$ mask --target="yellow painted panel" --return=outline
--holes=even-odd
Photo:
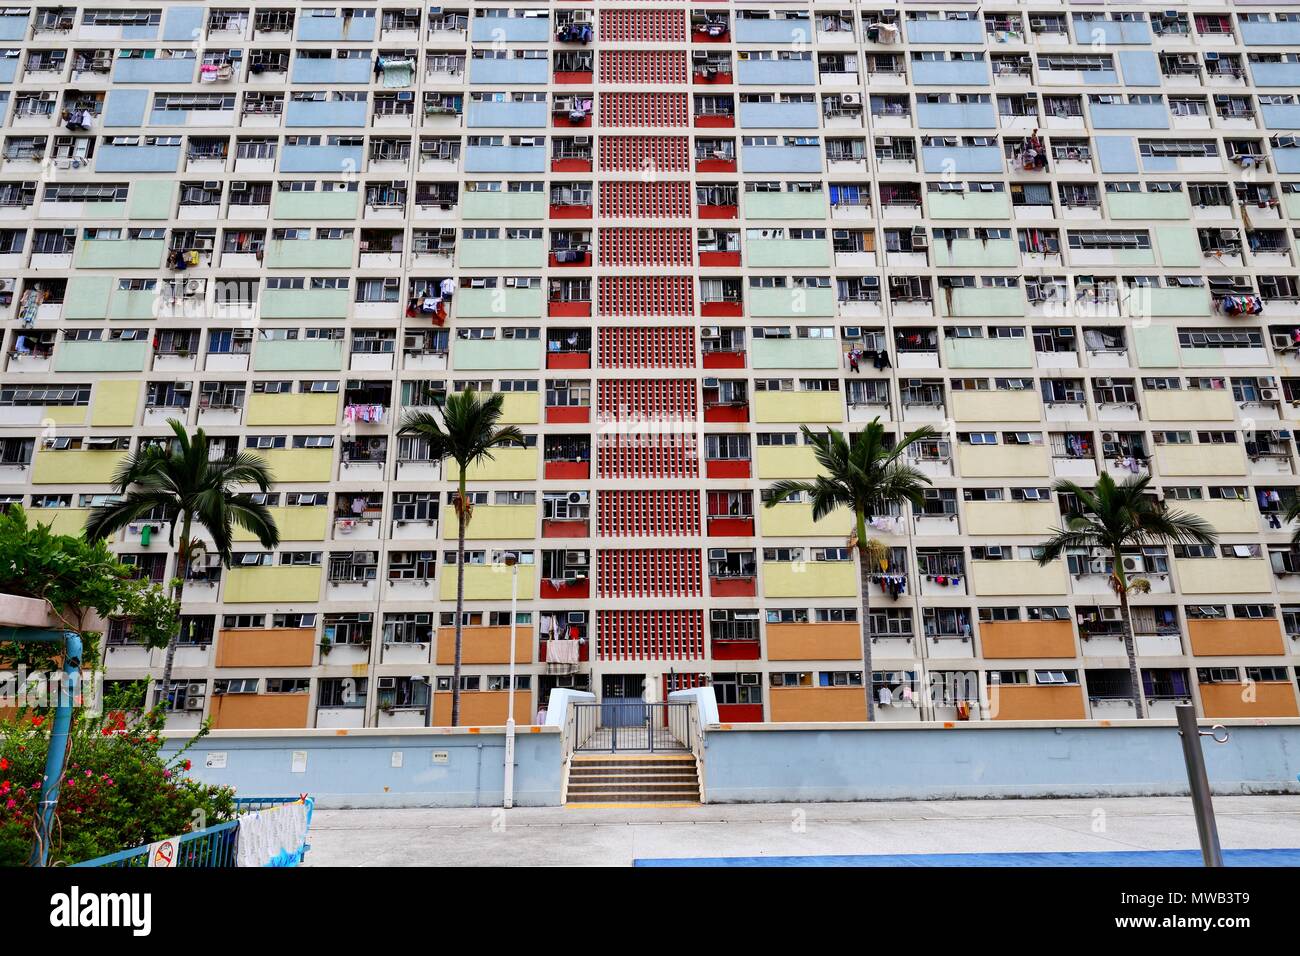
[[[1174,559],[1180,591],[1185,594],[1228,594],[1268,592],[1272,590],[1272,573],[1270,564],[1266,560],[1217,558],[1213,559]]]
[[[824,536],[846,538],[852,530],[853,522],[851,512],[847,509],[838,509],[818,521],[813,521],[811,504],[800,502],[778,504],[772,508],[761,508],[759,513],[761,536],[791,537]]]
[[[488,565],[466,565],[465,570],[465,599],[470,600],[509,600],[511,596],[511,572],[505,564]],[[520,564],[518,574],[518,599],[532,599],[535,595],[535,566]],[[454,563],[440,569],[440,599],[455,601],[457,572]]]
[[[1155,450],[1157,466],[1162,477],[1183,476],[1240,476],[1246,473],[1244,451],[1240,445],[1193,444],[1189,445],[1157,445]]]
[[[46,406],[42,418],[57,425],[85,425],[87,416],[87,406]]]
[[[1060,595],[1068,593],[1064,564],[1058,561],[1041,568],[1035,561],[993,561],[977,560],[971,562],[971,576],[976,596],[1031,595]]]
[[[274,519],[282,541],[320,541],[325,539],[328,524],[329,509],[323,506],[299,507],[287,507],[282,506],[269,508]],[[255,536],[239,527],[234,530],[234,541],[247,542],[255,540]]]
[[[541,397],[539,392],[504,392],[502,414],[499,424],[539,424],[541,419]],[[480,393],[480,398],[486,398],[488,393]]]
[[[1050,502],[972,501],[964,503],[966,518],[966,533],[980,535],[1046,535],[1050,528],[1060,523],[1060,514]]]
[[[302,449],[275,449],[256,452],[266,461],[275,483],[308,482],[329,482],[332,478],[333,458],[334,450],[329,448],[306,448]]]
[[[1227,421],[1235,419],[1235,407],[1231,393],[1228,389],[1202,390],[1146,391],[1144,398],[1146,419],[1150,421],[1199,421],[1216,420]]]
[[[794,423],[803,424],[826,423],[837,424],[842,422],[844,417],[844,399],[839,391],[760,391],[753,394],[755,421],[761,423]]]
[[[41,450],[36,453],[33,460],[31,480],[33,484],[109,484],[124,456],[123,452],[115,450],[75,450],[59,451]]]
[[[140,393],[140,380],[101,380],[94,387],[91,403],[91,426],[119,426],[135,424]]]
[[[858,593],[858,575],[855,561],[838,562],[764,562],[762,566],[764,596],[771,598],[800,597],[856,597]]]
[[[1174,501],[1169,503],[1170,508],[1201,517],[1207,521],[1220,533],[1255,533],[1259,527],[1259,510],[1252,500],[1203,500],[1201,501]]]
[[[534,448],[500,448],[493,451],[494,458],[490,461],[471,465],[467,477],[468,481],[489,481],[514,480],[529,481],[536,480],[538,476],[538,450]],[[455,461],[447,461],[447,478],[451,481],[457,481],[459,477],[459,469]]]
[[[322,574],[323,569],[319,566],[270,566],[260,567],[235,568],[228,571],[223,597],[227,603],[279,603],[289,601],[300,601],[313,602],[319,600]]]
[[[1045,445],[1001,445],[996,446],[980,445],[960,445],[957,450],[961,477],[1036,477],[1051,475],[1048,451]]]
[[[74,508],[51,508],[49,509],[33,509],[28,511],[29,522],[33,525],[39,524],[48,526],[52,533],[77,536],[82,532],[90,513],[90,509]]]
[[[537,505],[526,504],[522,505],[483,505],[474,508],[470,522],[465,536],[470,540],[534,538],[537,533]],[[449,512],[449,520],[444,523],[444,538],[457,538],[457,524],[454,512]]]
[[[952,410],[955,421],[986,422],[1003,421],[1010,422],[1025,421],[1040,422],[1040,403],[1036,394],[1032,391],[1020,390],[1016,391],[958,391],[952,393]]]
[[[816,460],[814,452],[810,446],[800,445],[796,446],[758,446],[755,452],[758,478],[765,479],[796,478],[813,478],[823,474],[824,470]]]
[[[248,397],[245,415],[245,422],[251,426],[278,425],[332,425],[338,422],[340,397],[337,393],[305,394],[254,394]]]

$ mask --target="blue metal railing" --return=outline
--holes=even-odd
[[[223,868],[236,866],[236,846],[240,821],[236,819],[202,829],[178,836],[177,857],[172,866],[188,868]],[[73,864],[77,867],[148,867],[150,847],[145,845]],[[301,797],[278,797],[249,797],[235,798],[234,805],[238,815],[297,802]],[[302,851],[308,849],[310,845],[304,844]]]

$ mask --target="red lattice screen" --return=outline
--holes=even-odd
[[[671,660],[700,659],[704,657],[704,626],[702,609],[680,609],[676,610],[610,610],[597,612],[597,655],[599,660],[630,660],[663,659]]]
[[[696,365],[694,327],[686,326],[646,328],[607,327],[598,330],[598,366],[602,368],[692,368]]]
[[[597,314],[601,316],[625,316],[634,317],[679,315],[684,316],[694,315],[694,291],[692,277],[688,275],[670,276],[599,276]]]
[[[600,181],[598,191],[601,218],[647,218],[654,219],[677,218],[689,218],[691,214],[691,184],[686,181]]]
[[[598,552],[597,581],[597,596],[601,598],[672,598],[697,597],[703,595],[700,549],[648,549],[603,549]]]
[[[597,434],[597,477],[604,479],[694,478],[698,476],[698,453],[694,434],[674,433],[618,434]]]
[[[600,266],[692,266],[692,251],[691,230],[687,228],[675,228],[659,229],[628,227],[605,227],[600,230],[598,240],[598,254]]]
[[[598,535],[608,537],[653,537],[696,536],[700,535],[700,509],[699,494],[694,490],[675,489],[643,491],[622,490],[602,491],[598,492]]]
[[[599,125],[603,127],[630,127],[653,128],[684,127],[689,124],[689,114],[686,93],[656,93],[602,92],[598,99]],[[609,56],[608,51],[601,56]]]

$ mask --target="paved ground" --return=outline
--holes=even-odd
[[[825,858],[824,863],[861,863],[852,855],[1121,853],[1126,851],[1193,850],[1198,844],[1188,798],[1119,798],[1088,800],[1014,800],[742,805],[631,809],[584,809],[318,810],[313,818],[307,866],[479,865],[663,865],[669,859],[717,865],[717,858],[778,857]],[[1225,849],[1300,849],[1300,796],[1260,796],[1216,798],[1219,832]],[[1175,864],[1178,858],[1154,856],[1094,860],[1109,865]],[[1300,866],[1300,851],[1257,857],[1255,861]],[[1062,857],[1005,858],[1004,863],[1018,865],[1072,862]],[[967,862],[988,864],[990,859],[970,858]]]

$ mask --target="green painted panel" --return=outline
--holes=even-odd
[[[116,285],[116,279],[107,275],[74,275],[68,279],[62,316],[67,319],[102,319],[107,317],[110,296]]]
[[[329,191],[300,192],[276,191],[272,198],[271,213],[274,218],[295,220],[356,219],[360,209],[361,191]]]
[[[937,219],[1009,220],[1011,216],[1010,200],[1006,193],[974,193],[936,192],[928,194],[927,201],[930,218]]]
[[[269,268],[348,268],[353,264],[355,252],[354,242],[349,239],[299,239],[295,240],[273,240],[268,243],[265,254],[265,265]]]
[[[541,340],[471,339],[455,339],[452,350],[452,369],[457,370],[516,369],[537,369],[541,367],[542,345]]]
[[[747,241],[746,246],[749,265],[755,267],[828,267],[830,263],[830,249],[824,240],[810,239],[759,239]]]
[[[743,213],[746,218],[755,219],[826,219],[828,215],[825,192],[752,192],[743,194]]]
[[[519,289],[499,287],[495,289],[461,289],[457,291],[454,300],[454,309],[459,318],[506,318],[541,317],[545,309],[544,289]]]
[[[951,242],[937,241],[934,245],[935,266],[978,267],[1017,267],[1020,263],[1019,250],[1015,240],[1004,240],[956,239]]]
[[[263,292],[260,307],[262,318],[281,318],[346,318],[350,301],[350,289],[268,289]]]
[[[1190,205],[1185,193],[1158,193],[1108,193],[1107,206],[1111,220],[1190,220]]]
[[[543,240],[521,239],[502,240],[492,239],[463,239],[459,241],[458,253],[459,265],[468,268],[542,268],[546,262],[546,252]]]
[[[82,240],[75,245],[74,266],[84,268],[156,269],[161,267],[165,244],[164,240],[125,239],[121,240]]]
[[[1033,366],[1033,356],[1030,341],[1026,338],[1011,339],[993,338],[953,338],[944,338],[945,366],[953,368],[1028,368]]]
[[[1132,332],[1134,345],[1139,365],[1144,367],[1175,368],[1180,365],[1179,351],[1175,329],[1172,325],[1162,325],[1134,326]]]
[[[543,192],[534,193],[470,191],[461,194],[461,217],[466,220],[481,219],[545,219],[548,213],[548,196]]]
[[[753,317],[777,317],[798,318],[808,316],[834,316],[836,312],[836,294],[834,288],[813,288],[792,287],[788,288],[750,288],[746,290],[748,301],[748,314]]]
[[[129,191],[129,216],[133,219],[170,219],[172,214],[172,205],[175,182],[170,180],[137,180],[131,184]]]
[[[1176,227],[1159,227],[1155,228],[1156,244],[1160,251],[1162,265],[1175,266],[1198,267],[1202,262],[1202,254],[1195,230],[1187,225]]]
[[[795,368],[837,369],[841,363],[841,353],[839,343],[831,339],[792,338],[788,339],[766,338],[753,338],[750,349],[751,366],[756,369]]]
[[[55,372],[113,372],[142,371],[148,356],[149,346],[148,341],[105,341],[101,342],[79,341],[64,341],[59,343],[55,351],[54,368]]]
[[[343,361],[343,342],[339,340],[264,340],[256,343],[253,358],[253,369],[259,371],[342,370]]]

